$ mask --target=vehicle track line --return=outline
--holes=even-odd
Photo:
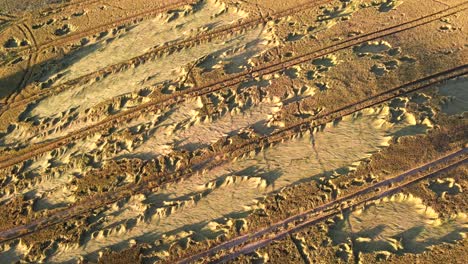
[[[92,28],[84,31],[72,33],[37,45],[35,49],[31,47],[18,48],[14,51],[18,54],[15,57],[30,55],[32,53],[37,53],[41,52],[45,49],[49,48],[55,45],[58,45],[72,41],[75,41],[86,36],[92,35],[98,33],[106,28],[113,27],[118,25],[127,24],[135,20],[142,19],[146,16],[151,16],[155,14],[161,13],[171,9],[174,9],[187,4],[193,3],[198,0],[180,0],[182,1],[173,4],[161,7],[149,9],[140,13],[120,19],[98,26]],[[23,19],[19,21],[15,21],[17,25],[21,23],[25,20]]]
[[[23,87],[23,83],[26,83],[25,79],[27,79],[31,70],[33,62],[33,55],[29,55],[27,61],[27,65],[23,75],[16,89],[16,92],[14,92],[7,96],[6,100],[6,105],[0,107],[0,118],[3,113],[3,111],[1,111],[2,108],[10,104],[10,101],[13,101],[16,93]],[[25,24],[20,24],[16,25],[16,27],[23,35],[25,39],[31,39],[32,41],[33,46],[35,46],[35,40],[34,36],[29,33],[28,29],[30,29],[25,26]]]
[[[27,83],[31,78],[33,72],[33,68],[37,60],[38,54],[32,54],[28,56],[27,65],[23,75],[15,91],[11,93],[4,99],[6,103],[4,105],[0,105],[0,119],[8,108],[10,104],[14,102],[15,98],[19,93],[21,89],[25,87]],[[31,39],[32,43],[33,50],[37,44],[36,38],[30,29],[27,25],[23,23],[16,26],[23,34],[26,39]]]
[[[205,41],[238,31],[242,31],[259,25],[263,22],[268,22],[262,15],[249,20],[243,21],[233,26],[224,27],[211,31],[205,32],[190,38],[173,42],[132,58],[128,60],[111,65],[94,72],[84,75],[55,86],[45,89],[40,90],[36,93],[32,95],[15,102],[11,102],[5,106],[0,107],[0,112],[25,105],[51,94],[61,92],[82,82],[86,82],[99,76],[106,75],[114,72],[118,72],[129,65],[153,59],[154,57],[163,52],[170,53],[182,49],[183,47],[192,45],[202,41]],[[271,15],[272,17],[277,18],[286,16],[302,10],[312,8],[332,1],[334,0],[312,0],[299,6],[281,11]]]
[[[282,61],[248,70],[244,73],[238,74],[227,79],[193,89],[186,90],[175,94],[169,98],[151,101],[140,105],[127,111],[116,114],[89,126],[78,130],[63,137],[20,150],[16,154],[4,155],[0,160],[0,170],[5,168],[66,144],[73,141],[105,128],[106,126],[120,124],[124,119],[129,119],[142,113],[152,111],[152,108],[167,105],[183,102],[187,98],[191,98],[204,95],[216,91],[239,84],[251,78],[280,71],[283,69],[315,59],[365,42],[370,41],[424,25],[443,17],[451,15],[467,9],[465,2],[464,4],[428,15],[405,23],[374,32],[365,34],[348,40],[343,41],[337,44],[304,54],[304,55],[289,59],[283,62]]]
[[[196,0],[181,0],[181,1],[167,5],[162,7],[152,8],[133,15],[100,25],[89,29],[84,31],[72,33],[62,37],[47,41],[38,45],[37,50],[38,51],[34,51],[28,48],[20,49],[17,50],[18,54],[25,55],[24,53],[34,52],[39,52],[51,47],[55,45],[60,45],[71,41],[75,41],[87,36],[95,34],[110,27],[114,27],[123,24],[129,23],[135,20],[141,19],[145,17],[160,13],[168,10],[177,8],[184,5],[195,3]]]
[[[284,139],[292,135],[314,128],[319,127],[332,121],[357,112],[370,107],[374,107],[397,97],[414,92],[451,79],[468,74],[468,64],[454,68],[450,70],[438,73],[397,87],[367,98],[359,102],[353,103],[335,110],[325,113],[321,113],[294,124],[268,135],[254,139],[238,146],[233,149],[223,149],[223,152],[207,157],[209,159],[219,161],[210,167],[205,169],[210,169],[229,161],[224,152],[230,152],[245,148],[242,152],[246,153],[254,149],[256,145],[274,144],[279,143]],[[145,179],[141,180],[149,187],[158,188],[150,183],[155,180],[151,178],[145,181]],[[180,180],[182,177],[172,180],[175,181]],[[169,183],[173,181],[166,181],[163,184]],[[186,174],[189,178],[192,173]],[[197,164],[190,167],[195,167],[199,164]]]
[[[70,7],[70,6],[87,4],[90,5],[104,0],[83,0],[79,1],[75,1],[63,4],[54,8],[45,8],[41,10],[38,10],[37,13],[52,12],[56,12],[60,10],[61,9]],[[29,16],[30,14],[29,12],[28,15],[20,17],[14,16],[15,15],[4,14],[0,14],[0,16],[5,16],[10,18],[10,19],[11,25],[10,23],[9,27],[14,26],[24,23],[28,18],[32,18]],[[20,51],[29,50],[27,49],[28,48],[19,50]]]
[[[11,97],[10,95],[7,102],[13,100],[19,91],[25,87],[30,80],[33,73],[33,69],[36,63],[38,57],[38,53],[33,53],[29,55],[27,68],[23,77],[16,90],[16,93],[13,93]],[[27,39],[31,39],[32,43],[32,48],[33,50],[37,50],[37,41],[33,33],[29,27],[24,23],[20,26],[19,26],[21,30],[24,34]],[[0,118],[2,112],[0,110]]]
[[[211,32],[207,32],[185,40],[174,42],[130,59],[129,60],[112,65],[99,70],[66,82],[57,86],[42,90],[33,95],[15,102],[0,107],[0,113],[1,113],[15,107],[19,107],[37,100],[39,100],[45,96],[65,90],[84,81],[85,82],[97,77],[119,71],[131,64],[138,63],[148,60],[164,51],[169,52],[177,51],[185,46],[208,39],[214,38],[237,31],[258,25],[262,22],[268,22],[261,16],[241,23],[237,25],[230,27],[221,28]],[[283,17],[300,11],[318,6],[333,1],[331,0],[323,0],[321,1],[315,1],[307,2],[299,6],[281,11],[275,14],[269,15],[273,18]],[[449,8],[456,8],[460,6],[466,5],[466,3],[462,3]]]
[[[0,231],[0,243],[15,239],[37,231],[60,223],[72,218],[113,203],[135,193],[141,193],[147,191],[153,191],[162,185],[172,183],[191,176],[203,170],[209,169],[226,163],[230,161],[225,152],[230,152],[239,151],[245,153],[250,151],[258,146],[277,143],[287,137],[330,122],[336,119],[356,112],[369,107],[377,105],[396,97],[428,87],[439,82],[454,78],[460,74],[460,66],[451,70],[433,75],[392,89],[364,100],[327,113],[317,115],[297,124],[294,124],[271,135],[256,139],[231,149],[225,149],[220,154],[216,153],[207,157],[202,161],[189,167],[181,168],[180,172],[162,174],[143,179],[137,184],[128,185],[125,189],[121,189],[114,192],[103,195],[96,195],[81,203],[72,205],[47,217],[35,220],[28,224]],[[468,74],[468,65],[463,65],[461,74]],[[203,167],[207,160],[216,160],[218,161]],[[154,182],[163,177],[170,179],[163,182]]]
[[[51,94],[61,92],[82,82],[85,82],[92,79],[115,72],[118,72],[129,65],[148,60],[164,51],[169,52],[177,51],[185,46],[205,40],[218,37],[224,34],[228,34],[234,31],[241,31],[247,28],[259,25],[262,21],[267,22],[264,17],[260,16],[259,17],[240,23],[234,26],[221,28],[210,32],[206,32],[189,39],[178,41],[155,49],[126,61],[118,63],[79,77],[56,86],[41,90],[31,96],[8,104],[0,107],[0,113],[4,112],[12,108],[23,106]],[[269,16],[272,18],[277,18],[282,17],[327,3],[333,0],[322,0],[320,1],[313,1],[307,2],[293,8],[280,11]],[[450,8],[458,7],[467,3],[463,3]]]
[[[240,236],[220,244],[208,250],[180,260],[178,263],[191,263],[195,262],[201,258],[213,256],[220,251],[232,249],[238,246],[242,247],[233,252],[216,259],[209,263],[223,263],[233,259],[242,254],[250,253],[257,249],[267,245],[272,242],[283,238],[302,229],[339,213],[344,209],[351,209],[371,201],[377,200],[389,195],[397,192],[403,188],[422,180],[438,174],[466,163],[468,160],[468,148],[462,149],[413,169],[407,171],[393,178],[387,179],[370,186],[361,189],[356,192],[347,195],[299,214],[287,218],[268,227],[258,231]],[[356,202],[352,200],[360,197],[357,197],[374,192],[386,186],[390,187],[389,188],[361,201]],[[442,168],[436,168],[436,166],[443,164]],[[402,184],[394,186],[397,182]],[[436,171],[431,171],[435,167]],[[293,227],[287,227],[293,224]],[[339,206],[345,204],[347,206]],[[266,238],[259,239],[266,236]]]

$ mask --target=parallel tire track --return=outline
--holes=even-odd
[[[250,253],[257,249],[265,246],[272,242],[286,237],[286,236],[317,223],[339,213],[343,210],[356,208],[356,206],[380,199],[384,197],[395,193],[403,188],[411,185],[419,181],[423,180],[464,164],[468,161],[468,148],[465,148],[405,172],[393,178],[387,179],[353,193],[337,199],[304,212],[287,218],[264,229],[244,235],[242,235],[213,247],[206,251],[190,256],[179,261],[178,263],[193,263],[200,259],[212,256],[221,251],[228,251],[233,248],[234,251],[218,258],[212,263],[223,263],[232,260],[242,254]],[[385,187],[389,187],[370,197],[357,202],[353,199],[359,199],[359,196],[369,194]],[[293,223],[294,227],[290,227]]]
[[[216,160],[218,161],[203,167],[199,165],[206,163],[203,161],[197,164],[193,164],[188,168],[181,168],[182,172],[177,172],[172,175],[155,175],[151,177],[143,179],[139,184],[128,185],[125,189],[121,189],[114,192],[103,195],[96,195],[88,200],[54,213],[47,217],[36,220],[28,224],[16,227],[6,230],[0,231],[0,243],[15,239],[42,229],[53,226],[78,216],[83,215],[90,211],[109,205],[130,195],[152,190],[164,184],[177,181],[183,178],[188,178],[194,174],[206,169],[221,165],[231,160],[224,152],[207,157],[206,160]],[[392,89],[383,93],[379,94],[328,113],[321,114],[290,126],[268,136],[253,140],[233,149],[223,150],[231,153],[235,151],[245,153],[256,147],[277,143],[290,136],[330,122],[338,118],[354,113],[363,109],[377,105],[396,97],[428,87],[435,84],[461,75],[468,74],[468,64],[445,72],[442,72]],[[162,183],[158,183],[158,179],[164,176],[169,179]]]
[[[100,25],[81,32],[71,33],[63,37],[61,37],[47,41],[38,45],[36,51],[29,49],[31,48],[19,49],[17,54],[25,55],[28,53],[40,52],[55,45],[60,45],[69,42],[78,40],[86,36],[92,35],[100,32],[105,29],[132,22],[133,21],[157,14],[162,12],[180,7],[184,5],[190,4],[195,2],[195,0],[182,0],[175,3],[160,7],[152,8],[138,13],[133,15]]]
[[[69,42],[78,40],[84,37],[98,33],[108,28],[115,27],[119,25],[131,23],[133,21],[137,20],[160,13],[173,9],[177,8],[184,5],[190,4],[195,2],[197,0],[181,0],[181,1],[168,5],[162,7],[152,8],[136,14],[107,23],[100,25],[84,31],[69,34],[63,37],[58,38],[50,40],[41,44],[37,44],[34,46],[16,49],[17,54],[16,57],[21,56],[28,56],[32,54],[36,54],[36,56],[42,51],[55,45],[63,44]],[[21,19],[12,24],[17,26],[22,23],[24,19]],[[92,3],[101,1],[103,0],[85,0],[81,2],[91,1]],[[0,114],[6,110],[0,108]]]
[[[9,110],[9,105],[14,102],[15,98],[21,90],[25,87],[32,77],[34,65],[35,65],[39,54],[34,53],[29,55],[27,61],[27,65],[23,75],[15,91],[11,93],[7,96],[5,100],[6,104],[0,106],[0,119],[8,108]],[[33,44],[32,48],[35,49],[37,42],[35,37],[28,25],[24,24],[16,25],[19,31],[21,31],[26,39],[31,39]]]
[[[15,50],[17,53],[16,57],[21,56],[27,56],[33,54],[42,52],[44,50],[54,46],[64,44],[69,42],[78,40],[84,37],[92,35],[100,32],[108,28],[116,27],[116,26],[124,24],[128,24],[134,21],[147,17],[151,17],[157,14],[173,9],[178,8],[185,5],[194,3],[197,0],[181,0],[181,1],[168,5],[160,7],[154,8],[149,9],[134,15],[123,18],[107,23],[100,25],[84,31],[72,33],[68,34],[68,35],[53,39],[37,45],[34,47],[30,47],[18,48]],[[17,25],[24,22],[24,18],[16,21],[11,25]],[[82,2],[91,1],[91,3],[102,1],[103,0],[85,0]]]
[[[33,53],[31,54],[30,54],[28,59],[27,68],[23,77],[19,84],[18,88],[16,89],[17,93],[23,88],[25,87],[30,80],[32,76],[34,68],[35,65],[38,57],[38,53]],[[36,51],[37,49],[37,41],[29,26],[23,23],[19,28],[23,33],[27,39],[31,39],[32,41],[32,49]],[[14,100],[15,94],[14,92],[7,101]],[[0,111],[0,115],[1,117],[1,113]]]
[[[133,64],[147,61],[164,52],[170,53],[203,41],[206,41],[236,32],[240,32],[252,27],[258,26],[263,22],[269,22],[264,17],[259,16],[252,19],[240,22],[232,26],[224,27],[215,30],[202,33],[190,38],[172,42],[140,55],[123,62],[120,62],[91,73],[84,75],[55,86],[41,90],[32,95],[15,102],[12,102],[0,108],[0,112],[8,110],[12,108],[23,106],[40,99],[51,94],[58,93],[70,88],[75,85],[82,83],[101,76],[107,75],[114,72],[118,72],[128,66]],[[308,9],[330,2],[334,0],[311,0],[300,5],[270,15],[270,18],[278,18],[287,16],[303,10]]]
[[[33,62],[34,58],[33,55],[29,55],[27,59],[27,63],[26,68],[22,77],[16,89],[16,91],[18,91],[22,88],[24,83],[26,83],[25,79],[28,79],[30,75],[29,74],[32,70]],[[33,43],[33,49],[35,45],[36,44],[34,36],[30,33],[29,28],[24,24],[19,24],[15,26],[23,35],[25,39],[32,39]],[[7,97],[6,101],[6,105],[0,107],[0,109],[9,105],[11,100],[12,102],[17,92],[13,92]],[[1,111],[0,112],[0,117],[5,112]]]
[[[50,12],[54,13],[59,11],[65,8],[82,5],[86,4],[88,5],[92,4],[97,3],[104,0],[82,0],[78,1],[78,0],[62,4],[53,8],[50,8],[50,7],[36,11],[39,13]],[[27,16],[31,13],[28,13],[28,15],[20,17],[14,16],[15,15],[4,14],[0,14],[0,19],[2,17],[1,16],[5,16],[9,18],[9,21],[12,23],[8,26],[13,26],[18,25],[26,21],[26,19],[31,17]],[[28,50],[28,48],[24,49],[20,49],[20,51]]]
[[[75,132],[52,141],[44,143],[40,143],[34,146],[20,150],[16,154],[4,155],[0,160],[0,169],[6,168],[15,164],[26,160],[32,157],[54,149],[103,129],[107,126],[119,124],[125,120],[136,116],[142,113],[152,111],[162,105],[169,105],[182,102],[187,98],[191,98],[208,94],[227,87],[231,87],[250,79],[250,78],[273,73],[335,52],[346,49],[365,42],[370,41],[418,27],[432,22],[446,16],[454,14],[467,9],[466,2],[455,7],[453,7],[398,25],[374,32],[362,35],[343,41],[334,45],[322,48],[288,60],[277,62],[251,69],[226,79],[193,89],[186,90],[175,94],[169,98],[151,101],[140,105],[130,110],[113,115],[99,122],[78,130]]]

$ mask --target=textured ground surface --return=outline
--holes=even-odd
[[[468,127],[468,2],[460,0],[298,0],[286,1],[254,0],[203,0],[169,1],[111,0],[29,1],[0,1],[0,263],[199,263],[223,262],[246,263],[465,263],[467,249]]]

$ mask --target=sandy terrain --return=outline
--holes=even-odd
[[[374,263],[380,261],[399,263],[435,263],[451,259],[460,264],[466,255],[467,209],[467,155],[468,2],[461,0],[302,0],[284,1],[250,0],[174,0],[168,1],[112,0],[27,1],[0,1],[0,263],[327,263]]]

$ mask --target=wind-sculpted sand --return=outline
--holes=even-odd
[[[189,180],[166,186],[156,193],[143,198],[138,198],[138,205],[132,205],[135,198],[130,198],[131,212],[126,205],[120,208],[113,206],[101,215],[107,221],[97,224],[88,241],[80,246],[60,246],[57,252],[52,255],[51,261],[66,261],[87,254],[91,257],[104,247],[113,246],[119,248],[121,244],[125,245],[132,239],[149,242],[162,239],[162,243],[153,249],[155,256],[164,256],[165,253],[157,248],[166,248],[184,237],[179,230],[189,234],[196,233],[198,237],[214,238],[222,234],[222,230],[210,230],[210,226],[222,226],[226,216],[234,221],[262,204],[258,202],[265,196],[290,185],[313,180],[314,176],[326,173],[330,175],[355,168],[359,162],[388,144],[393,132],[411,124],[411,118],[407,118],[398,124],[393,124],[388,121],[390,115],[388,107],[364,110],[352,116],[345,117],[340,122],[326,126],[312,134],[306,133],[279,145],[266,148],[258,154],[254,154],[222,167],[193,176]],[[229,193],[228,198],[223,195]]]
[[[197,61],[207,56],[212,56],[218,65],[225,63],[225,67],[234,67],[230,65],[234,62],[236,67],[249,67],[248,61],[230,61],[245,53],[250,57],[255,56],[275,46],[271,30],[263,25],[239,34],[232,35],[227,39],[222,39],[199,43],[180,51],[162,55],[149,61],[144,62],[139,65],[133,65],[124,70],[98,80],[94,80],[40,100],[26,115],[30,115],[34,121],[39,123],[50,131],[41,135],[27,129],[28,124],[12,126],[12,130],[4,139],[5,145],[17,145],[19,141],[23,145],[26,139],[33,143],[59,137],[103,119],[107,114],[102,114],[97,118],[89,119],[73,124],[73,120],[82,118],[83,112],[99,104],[103,105],[107,103],[109,108],[100,108],[113,114],[132,107],[131,102],[139,103],[147,101],[141,94],[145,94],[173,83],[179,86],[178,82],[183,82],[190,77],[190,68],[197,65]],[[197,32],[232,23],[246,16],[241,10],[229,11],[224,4],[211,1],[188,7],[186,11],[181,11],[170,14],[173,19],[163,18],[157,18],[151,21],[146,21],[134,27],[126,33],[111,41],[103,41],[78,53],[79,58],[71,58],[73,63],[57,74],[62,77],[57,82],[64,82],[131,58],[144,53],[149,49],[170,42],[187,34],[193,34]],[[165,27],[155,32],[147,30],[161,24]],[[130,102],[123,96],[134,93]],[[109,104],[110,100],[116,100],[117,104]],[[128,49],[133,52],[121,52]]]
[[[38,3],[22,9],[15,3],[0,13],[0,87],[0,149],[0,263],[333,263],[457,263],[466,258],[467,204],[466,94],[468,69],[466,37],[468,2],[459,0],[418,1],[414,0],[305,0],[283,1],[174,0],[168,1],[118,0],[75,0],[43,7]]]
[[[446,219],[441,219],[433,209],[425,205],[421,199],[410,195],[398,194],[375,202],[375,204],[366,206],[366,208],[352,212],[334,227],[330,232],[330,237],[338,243],[342,243],[350,239],[354,242],[354,249],[364,253],[377,252],[384,255],[392,253],[420,253],[435,245],[446,242],[451,242],[462,239],[465,235],[468,228],[467,216],[463,213],[451,216]]]

